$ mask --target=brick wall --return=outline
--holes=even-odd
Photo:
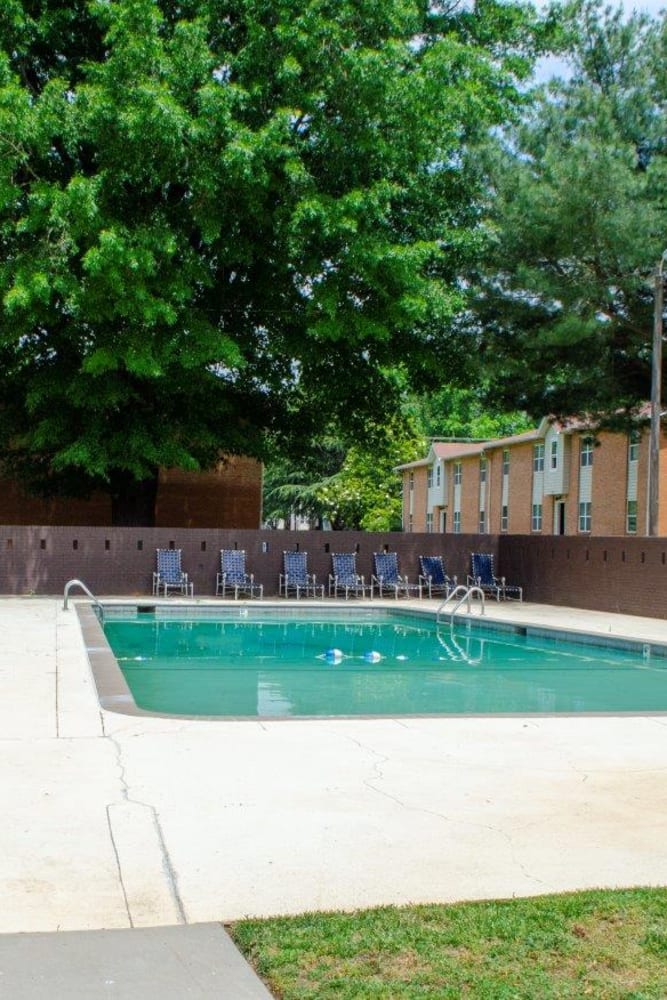
[[[533,444],[523,444],[512,447],[510,454],[508,520],[508,532],[515,534],[530,534],[531,526],[533,460]]]
[[[461,458],[462,471],[461,494],[461,534],[472,534],[477,532],[479,528],[479,497],[480,475],[480,460],[479,453],[475,455]]]
[[[257,529],[261,521],[261,506],[262,472],[261,465],[253,459],[239,456],[230,456],[215,469],[207,472],[191,473],[180,470],[161,470],[156,507],[156,525],[160,527],[178,524],[184,527],[197,528],[222,528]]]
[[[660,442],[660,452],[659,461],[660,465],[659,476],[659,496],[661,499],[658,529],[659,535],[667,536],[667,435],[663,433]],[[643,515],[644,520],[638,520],[639,530],[642,530],[642,526],[646,523],[645,516],[640,503],[638,515],[641,519]],[[640,457],[639,474],[642,475],[641,452]]]
[[[667,538],[552,536],[548,537],[502,536],[499,541],[498,566],[508,580],[523,585],[529,599],[541,603],[572,606],[597,610],[667,618]]]
[[[89,525],[100,525],[109,524],[111,520],[111,502],[108,495],[96,493],[89,500],[59,499],[48,500],[30,496],[24,492],[18,484],[11,480],[0,478],[0,523],[11,525],[31,525],[35,524],[56,525],[60,524]]]
[[[195,473],[178,470],[161,470],[156,501],[156,525],[161,526],[175,525],[193,528],[258,528],[261,522],[262,466],[253,459],[231,455],[210,472]],[[43,500],[27,496],[15,482],[0,479],[0,525],[46,525],[107,526],[111,524],[111,504],[108,495],[96,494],[89,500]]]
[[[625,435],[615,434],[600,434],[600,445],[594,449],[593,460],[592,493],[592,509],[593,531],[596,536],[620,535],[625,533],[626,513],[628,455],[628,440]],[[597,474],[602,460],[604,464],[604,475]]]
[[[196,596],[214,595],[220,548],[238,548],[247,550],[247,568],[264,584],[266,597],[277,593],[283,550],[299,549],[308,552],[309,569],[325,583],[331,567],[331,552],[357,551],[357,570],[370,578],[373,552],[387,548],[398,553],[401,570],[416,580],[419,554],[443,554],[448,572],[465,582],[471,551],[493,552],[498,570],[510,582],[524,586],[526,598],[531,601],[667,618],[667,538],[595,538],[560,536],[329,532],[309,532],[159,528],[152,529],[33,526],[0,526],[0,594],[61,594],[68,579],[81,578],[97,595],[150,596],[156,548],[174,546],[183,549],[183,565],[194,581]]]
[[[414,484],[414,495],[413,528],[413,532],[425,532],[426,528],[426,519],[428,488],[427,483],[427,467],[420,467],[415,469]]]
[[[487,531],[499,534],[501,528],[502,470],[502,449],[492,449],[487,454],[487,478],[486,493]]]

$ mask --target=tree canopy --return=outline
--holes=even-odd
[[[491,128],[508,120],[521,99],[515,83],[527,70],[530,18],[519,6],[480,0],[471,10],[444,2],[404,0],[115,0],[115,2],[5,0],[0,25],[0,356],[3,386],[0,408],[0,461],[33,489],[74,494],[104,487],[115,497],[117,522],[150,521],[151,495],[158,467],[207,468],[223,451],[263,456],[267,431],[284,445],[305,446],[327,419],[345,441],[363,439],[395,405],[391,368],[400,360],[414,385],[435,385],[466,364],[468,351],[451,324],[465,299],[459,276],[479,254],[487,232],[480,224],[482,182],[471,152]]]
[[[478,338],[489,379],[489,398],[497,405],[527,409],[533,415],[604,414],[603,422],[629,418],[650,397],[654,272],[667,243],[666,193],[667,137],[667,21],[598,5],[594,0],[577,0],[554,8],[563,47],[569,56],[571,75],[541,88],[530,110],[516,127],[504,131],[503,142],[489,149],[490,219],[496,233],[493,247],[477,277],[475,304],[467,325],[469,336]]]

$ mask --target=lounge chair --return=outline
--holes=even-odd
[[[294,594],[298,600],[303,593],[306,597],[310,596],[314,597],[320,595],[324,598],[324,585],[318,585],[315,574],[309,574],[307,568],[307,553],[298,551],[283,551],[283,572],[279,578],[279,592],[282,596],[287,597]]]
[[[440,595],[446,596],[457,586],[457,576],[449,577],[445,570],[442,556],[420,556],[419,559],[421,571],[419,581],[429,598]]]
[[[339,591],[343,591],[346,601],[350,595],[365,597],[366,587],[364,577],[356,573],[356,552],[349,553],[332,553],[332,571],[329,578],[328,592],[330,596],[337,597]]]
[[[399,573],[397,552],[381,552],[373,554],[374,566],[374,573],[371,577],[371,598],[373,597],[375,588],[379,590],[379,595],[382,599],[385,590],[392,592],[397,599],[402,592],[408,598],[413,591],[421,598],[422,594],[421,583],[414,584],[409,581],[408,577]]]
[[[170,591],[177,591],[187,596],[193,596],[194,584],[189,581],[188,574],[181,569],[181,549],[158,549],[156,551],[156,569],[153,574],[153,595],[159,596],[161,590],[166,598]]]
[[[247,574],[245,562],[247,553],[243,550],[224,550],[220,550],[221,568],[217,575],[216,584],[216,594],[223,597],[227,597],[227,591],[234,591],[234,600],[238,599],[239,594],[243,594],[253,598],[257,592],[259,598],[263,598],[263,585],[255,583],[253,574]]]
[[[468,586],[477,586],[486,594],[495,596],[496,600],[515,599],[522,602],[522,588],[519,586],[507,584],[505,577],[496,577],[494,571],[494,556],[487,553],[471,553],[471,573],[467,578]]]

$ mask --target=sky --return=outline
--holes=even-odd
[[[540,83],[555,75],[568,76],[565,63],[561,60],[552,57],[539,60],[535,70],[535,79]],[[628,16],[634,11],[656,15],[667,8],[667,0],[621,0],[621,4]],[[547,7],[549,0],[534,0],[538,8]],[[615,9],[618,4],[619,0],[603,0],[604,3]]]
[[[664,0],[644,0],[644,2],[636,3],[630,2],[630,0],[624,0],[623,5],[624,9],[630,14],[633,10],[644,11],[653,14],[657,14],[658,13],[667,6]]]

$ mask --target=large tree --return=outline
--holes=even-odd
[[[490,217],[496,233],[493,248],[487,255],[469,335],[480,339],[490,381],[489,398],[497,404],[528,409],[533,415],[586,413],[629,418],[650,395],[653,310],[653,274],[667,244],[666,186],[667,124],[666,24],[664,16],[655,19],[600,6],[595,0],[577,0],[554,8],[563,46],[569,55],[569,73],[543,87],[519,127],[506,131],[504,148],[496,146],[489,157],[493,182]]]
[[[119,0],[108,1],[4,0],[0,23],[0,462],[35,490],[76,494],[103,487],[114,496],[116,523],[149,523],[158,467],[206,468],[224,451],[263,455],[264,434],[305,448],[326,417],[351,441],[394,407],[388,369],[399,358],[418,385],[432,384],[466,361],[464,345],[447,332],[464,294],[457,276],[480,250],[479,181],[468,152],[491,127],[504,121],[515,106],[528,20],[517,6],[480,0],[471,9],[438,0]]]

